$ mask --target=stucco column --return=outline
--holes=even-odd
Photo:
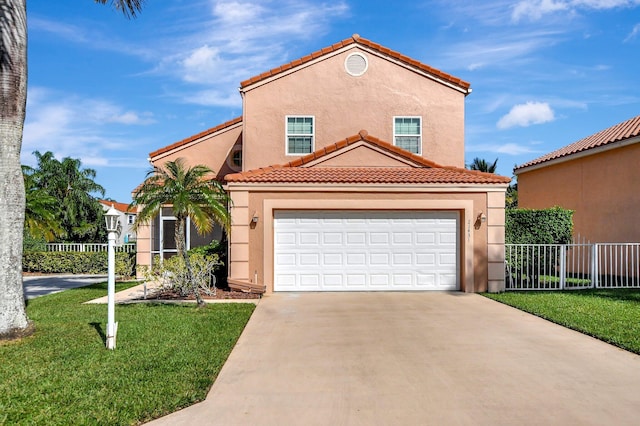
[[[504,246],[505,242],[505,190],[498,192],[488,192],[488,208],[486,213],[488,232],[487,241],[488,277],[488,292],[495,293],[505,291],[504,267],[505,257]]]
[[[231,231],[229,241],[229,262],[228,277],[241,280],[249,280],[249,227],[250,223],[249,200],[249,195],[247,191],[235,191],[230,189],[230,196],[232,201],[231,214]]]

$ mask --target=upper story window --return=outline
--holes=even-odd
[[[128,215],[127,222],[129,224],[133,224],[135,221],[135,215]]]
[[[415,154],[421,154],[421,117],[394,117],[394,144],[399,147]]]
[[[311,153],[313,151],[314,139],[314,117],[310,116],[286,116],[286,145],[287,143],[286,151],[287,155],[302,155]]]

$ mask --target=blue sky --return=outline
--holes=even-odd
[[[131,191],[149,171],[148,153],[242,114],[238,82],[356,34],[470,82],[474,91],[466,98],[466,162],[477,156],[492,161],[498,157],[498,172],[509,177],[515,164],[520,164],[615,124],[640,114],[640,0],[554,0],[514,1],[488,0],[481,2],[446,0],[400,2],[353,0],[321,3],[309,0],[148,0],[138,19],[128,20],[112,9],[89,0],[69,1],[32,0],[28,1],[29,52],[29,90],[22,158],[24,164],[34,164],[33,150],[82,159],[83,165],[97,170],[97,181],[107,189],[107,197],[129,203]]]

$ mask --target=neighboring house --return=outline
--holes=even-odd
[[[365,39],[355,36],[240,83],[244,115],[149,154],[154,167],[183,156],[191,164],[207,164],[225,184],[232,200],[232,227],[229,239],[229,277],[232,281],[261,283],[270,291],[463,290],[470,293],[504,288],[504,197],[510,178],[464,169],[464,102],[471,90],[469,83]],[[138,233],[138,264],[149,264],[152,254],[168,255],[175,251],[171,236],[165,230],[165,218],[158,218],[150,228]],[[170,208],[165,209],[166,218],[171,223]]]
[[[515,168],[514,172],[518,179],[518,202],[520,208],[546,208],[556,206],[574,210],[574,237],[595,242],[640,242],[640,226],[636,223],[640,218],[640,194],[637,190],[640,180],[640,115],[573,143]]]
[[[119,214],[119,222],[121,227],[121,231],[118,235],[116,242],[117,246],[128,243],[134,243],[136,240],[136,234],[133,227],[136,217],[136,213],[135,209],[128,209],[128,204],[105,200],[99,200],[105,213],[112,205]]]

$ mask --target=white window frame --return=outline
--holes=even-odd
[[[127,216],[127,224],[131,225],[132,224],[135,222],[135,215],[130,214],[128,215]]]
[[[285,155],[290,156],[302,156],[307,155],[315,151],[315,133],[316,123],[315,116],[311,115],[287,115],[285,118]],[[288,129],[288,122],[290,118],[311,118],[312,122],[311,144],[310,151],[306,153],[293,153],[289,152],[289,137],[293,137],[297,136],[308,137],[310,134],[289,134]]]
[[[422,140],[423,142],[422,135],[422,116],[393,116],[393,145],[397,147],[396,137],[409,136],[413,137],[417,136],[419,139],[418,149],[417,155],[422,155]],[[419,135],[411,134],[396,134],[396,119],[419,119]]]

